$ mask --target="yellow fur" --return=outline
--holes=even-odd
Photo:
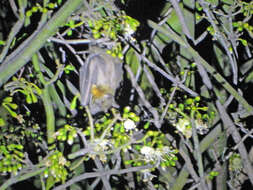
[[[91,92],[94,99],[98,99],[103,97],[103,96],[107,94],[111,94],[111,91],[109,87],[102,86],[98,85],[99,86],[95,85],[92,85]]]

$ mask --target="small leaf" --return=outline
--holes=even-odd
[[[244,46],[248,46],[248,44],[247,40],[241,39],[240,40],[243,45]]]
[[[46,183],[46,190],[50,190],[51,188],[52,187],[53,187],[56,182],[56,181],[52,175],[51,175],[47,178]]]
[[[71,36],[72,34],[72,30],[69,30],[67,33],[68,36]]]
[[[47,6],[49,7],[47,8],[53,9],[57,6],[53,3],[49,3]]]
[[[27,94],[26,98],[26,102],[29,104],[33,103],[32,102],[32,97],[31,96]]]
[[[30,10],[26,12],[26,16],[28,17],[32,16],[32,11]]]
[[[5,45],[5,41],[0,40],[0,45]]]
[[[32,101],[33,103],[37,103],[38,101],[37,97],[33,92],[31,93]]]
[[[0,127],[3,127],[5,124],[5,122],[3,118],[0,118]]]
[[[150,124],[150,122],[148,122],[144,125],[144,129],[148,129]]]
[[[11,104],[8,104],[8,106],[15,110],[18,108],[18,105],[13,103],[9,103]]]
[[[8,110],[11,116],[15,118],[17,117],[17,113],[8,108]]]
[[[76,95],[73,99],[71,103],[70,108],[72,110],[76,109],[77,100],[78,96]]]

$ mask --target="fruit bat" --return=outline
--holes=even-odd
[[[113,57],[105,52],[105,50],[97,47],[93,47],[92,49],[94,53],[91,53],[88,57],[84,65],[81,66],[80,71],[80,84],[81,104],[84,106],[88,105],[90,110],[91,114],[95,114],[101,111],[107,111],[111,106],[118,107],[114,99],[116,90],[120,83],[121,82],[123,73],[122,68],[122,62],[117,58]]]

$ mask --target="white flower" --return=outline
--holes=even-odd
[[[134,31],[129,24],[126,24],[124,30],[124,35],[127,40],[130,40],[134,42],[136,40],[131,36],[135,33],[135,29]]]
[[[128,120],[124,121],[124,124],[123,124],[126,130],[131,130],[135,128],[136,126],[134,122],[135,121],[130,120],[132,119],[126,119]]]
[[[126,24],[124,30],[124,31],[127,36],[131,36],[135,31],[131,28],[129,24]]]
[[[190,126],[190,121],[188,119],[184,118],[180,118],[179,120],[175,125],[175,126],[177,129],[179,131],[184,134],[186,138],[190,138],[192,135],[192,130]]]
[[[140,154],[147,155],[151,155],[155,153],[155,151],[152,147],[144,146],[143,146],[140,151],[142,153]]]
[[[152,147],[144,146],[143,146],[140,151],[142,155],[143,154],[144,155],[146,160],[149,161],[154,161],[156,157],[155,152],[155,151]]]
[[[165,160],[163,158],[164,154],[161,150],[157,150],[154,152],[154,156],[156,159],[158,164],[159,163],[161,162],[159,161]]]
[[[111,145],[110,144],[108,140],[105,139],[101,141],[100,145],[103,150],[107,150],[109,148],[107,147]]]
[[[93,143],[92,144],[93,148],[94,146],[94,151],[98,152],[102,152],[109,149],[110,145],[111,145],[109,141],[105,139],[101,140],[102,139],[95,139]]]
[[[70,145],[74,144],[73,143],[73,139],[71,138],[69,139],[68,139],[67,143]]]
[[[202,121],[203,120],[197,119],[199,120],[195,120],[195,125],[198,133],[202,135],[207,133],[208,132],[208,128],[207,124]]]
[[[143,181],[146,182],[151,181],[154,177],[158,177],[152,174],[151,173],[148,169],[144,169],[146,170],[142,170],[141,172],[143,176]]]
[[[60,165],[64,165],[68,162],[67,161],[63,156],[59,158],[59,163]]]
[[[163,146],[162,149],[162,151],[166,154],[170,153],[171,152],[172,152],[168,146]]]

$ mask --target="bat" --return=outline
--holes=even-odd
[[[122,63],[118,58],[113,57],[105,52],[105,50],[97,47],[93,47],[95,52],[90,55],[87,59],[84,65],[82,65],[79,72],[80,76],[80,84],[81,104],[84,106],[88,105],[92,114],[95,114],[101,111],[105,111],[106,112],[109,108],[113,106],[117,106],[114,99],[116,90],[118,88],[123,76]]]

